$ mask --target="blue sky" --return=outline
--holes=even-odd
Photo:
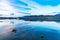
[[[59,13],[60,13],[60,0],[0,0],[0,15],[7,16],[15,16],[13,17],[18,16],[31,15],[55,15]],[[13,14],[15,15],[10,15]]]
[[[36,2],[41,5],[45,6],[46,5],[56,6],[60,4],[60,0],[33,0]]]

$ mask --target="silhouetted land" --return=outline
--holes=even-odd
[[[32,16],[28,16],[20,17],[20,20],[31,21],[53,21],[60,22],[60,16],[48,15],[30,15]]]
[[[18,17],[0,17],[0,21],[2,19],[16,19],[28,21],[53,21],[60,22],[60,16],[54,15],[31,15],[29,16]]]

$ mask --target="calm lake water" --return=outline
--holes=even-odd
[[[41,22],[37,22],[39,21],[35,22],[30,21],[16,20],[0,20],[0,40],[60,40],[60,23],[54,22],[46,22],[48,21]],[[17,30],[15,31],[17,32],[12,32],[13,29]]]

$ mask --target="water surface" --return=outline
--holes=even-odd
[[[0,40],[60,40],[59,36],[60,38],[60,26],[59,25],[60,23],[54,22],[46,22],[48,21],[42,22],[34,22],[30,21],[16,20],[0,20]],[[15,31],[17,32],[12,32],[13,29],[17,30]]]

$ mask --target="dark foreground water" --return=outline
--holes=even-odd
[[[17,20],[13,21],[15,20],[10,20],[12,21],[8,20],[3,21],[5,20],[1,21],[0,22],[0,40],[60,40],[60,27],[59,29],[60,26],[59,25],[60,23],[56,24],[58,23],[52,22],[28,22]],[[12,32],[13,29],[17,31],[16,32]]]

